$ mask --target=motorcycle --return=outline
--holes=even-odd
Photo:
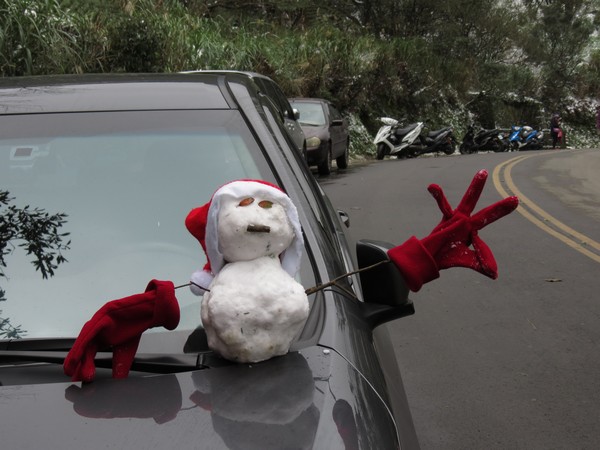
[[[412,156],[417,156],[428,153],[442,152],[447,155],[451,155],[455,152],[457,143],[454,137],[452,127],[446,127],[441,129],[430,131],[426,134],[419,136],[420,143],[416,145],[414,144],[407,149]]]
[[[424,122],[416,122],[405,127],[401,127],[397,119],[386,117],[380,118],[384,125],[378,131],[373,142],[376,146],[376,156],[378,160],[383,160],[386,155],[395,156],[399,158],[414,156],[408,149],[419,137],[424,126]]]
[[[529,126],[517,126],[513,125],[509,134],[508,140],[512,151],[541,149],[543,146],[542,142],[543,138],[543,132],[536,130]]]
[[[467,130],[458,151],[462,154],[471,154],[480,151],[491,150],[495,152],[503,152],[508,150],[509,148],[501,132],[498,128],[490,129],[479,129],[476,134],[474,125],[470,125]]]

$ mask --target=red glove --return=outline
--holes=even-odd
[[[94,359],[97,352],[111,348],[113,352],[113,360],[112,369],[114,378],[123,378],[127,377],[137,350],[142,333],[151,327],[162,326],[170,330],[178,326],[180,314],[179,307],[174,291],[173,282],[152,280],[143,294],[139,294],[108,302],[94,314],[92,318],[84,325],[72,348],[65,359],[63,367],[66,375],[71,376],[73,381],[91,382],[95,375]]]
[[[488,174],[486,170],[481,170],[476,174],[458,207],[453,211],[440,186],[433,184],[429,186],[428,190],[436,200],[443,215],[441,222],[434,228],[430,235],[421,240],[412,237],[403,244],[389,250],[388,255],[403,275],[410,289],[414,292],[418,291],[424,284],[439,277],[439,270],[455,267],[464,267],[473,269],[493,279],[497,279],[497,265],[491,250],[478,235],[478,231],[515,210],[518,205],[518,197],[508,197],[483,209],[471,216],[485,184]]]

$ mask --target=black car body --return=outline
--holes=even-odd
[[[346,169],[348,164],[350,139],[348,123],[335,106],[328,100],[316,98],[291,98],[290,102],[292,106],[299,114],[298,120],[306,137],[307,159],[309,166],[317,166],[320,175],[327,175],[331,172],[332,162],[335,158],[337,168]]]
[[[86,384],[70,382],[63,372],[62,362],[84,322],[106,301],[141,292],[151,278],[186,283],[191,272],[204,265],[204,255],[195,239],[184,230],[183,221],[190,209],[206,202],[217,187],[235,178],[260,178],[281,185],[298,207],[306,246],[298,280],[307,288],[332,280],[355,268],[339,218],[286,135],[272,103],[248,77],[236,73],[72,76],[0,79],[0,190],[9,191],[14,205],[69,215],[60,231],[69,232],[70,248],[52,277],[43,279],[19,246],[8,256],[0,283],[4,296],[0,317],[21,334],[0,340],[0,434],[3,448],[95,449],[100,448],[241,448],[248,449],[317,448],[419,448],[393,350],[386,329],[378,324],[414,312],[402,279],[387,265],[345,278],[311,295],[309,320],[287,355],[256,364],[236,364],[223,360],[208,349],[199,314],[200,300],[186,288],[176,291],[183,318],[176,330],[152,329],[144,334],[128,379],[111,379],[111,352],[98,353],[96,381]],[[360,242],[356,256],[361,267],[386,259],[384,242]]]

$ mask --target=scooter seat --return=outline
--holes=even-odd
[[[477,135],[485,136],[490,135],[495,135],[499,134],[500,130],[496,128],[497,129],[480,130],[478,134],[477,132]]]
[[[436,130],[428,132],[427,137],[428,138],[434,139],[438,137],[441,134],[447,131],[447,128],[443,128],[443,129]]]
[[[400,128],[396,129],[395,134],[398,135],[405,135],[409,133],[411,131],[415,129],[418,125],[418,123],[412,123],[414,124],[410,124],[403,128]]]

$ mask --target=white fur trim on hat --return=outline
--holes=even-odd
[[[192,283],[190,286],[192,293],[196,295],[203,295],[208,290],[211,283],[214,278],[212,274],[205,270],[199,270],[192,273],[190,280]]]

